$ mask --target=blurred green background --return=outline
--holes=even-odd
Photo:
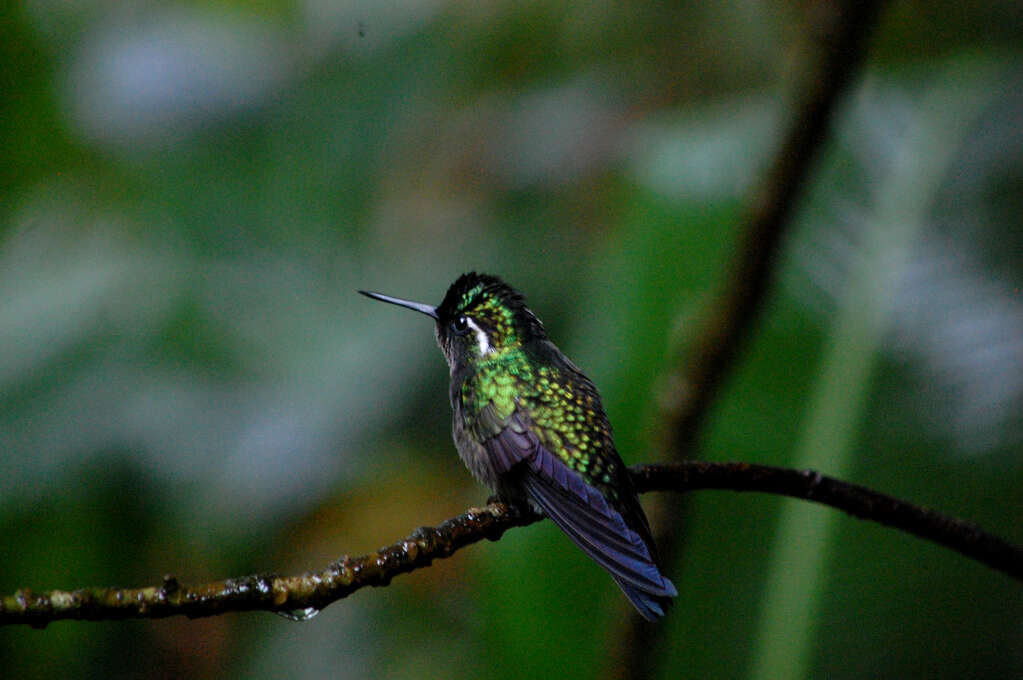
[[[684,348],[729,274],[743,204],[778,142],[802,61],[811,3],[329,2],[16,2],[0,4],[0,589],[153,584],[167,571],[188,582],[266,571],[305,571],[391,543],[421,524],[435,524],[488,497],[463,468],[450,441],[447,373],[426,319],[362,299],[358,287],[436,303],[457,274],[474,269],[499,274],[523,291],[557,343],[599,384],[625,460],[652,461],[668,361]],[[1023,543],[1023,14],[1018,2],[944,2],[891,4],[873,39],[867,67],[843,105],[781,258],[767,309],[700,442],[699,457],[810,467],[966,518]],[[722,491],[657,501],[690,513],[679,561],[666,568],[681,592],[655,660],[658,677],[1023,678],[1023,589],[1020,584],[936,546],[805,503]],[[48,629],[0,628],[2,677],[173,677],[592,678],[611,673],[628,604],[608,577],[545,522],[471,548],[381,589],[361,591],[302,624],[261,612],[190,620],[52,624]]]

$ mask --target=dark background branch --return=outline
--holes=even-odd
[[[661,413],[667,440],[664,445],[671,460],[682,460],[691,456],[709,413],[754,328],[769,294],[775,260],[815,161],[823,147],[837,106],[859,69],[883,3],[879,1],[836,0],[809,5],[809,15],[805,23],[809,34],[803,49],[805,69],[797,83],[790,123],[765,175],[747,202],[744,232],[735,258],[733,275],[720,297],[707,307],[711,312],[694,335],[695,344],[673,372],[679,377],[669,383],[680,387],[677,396]],[[623,677],[644,678],[652,676],[651,665],[660,656],[649,651],[658,647],[664,628],[645,626],[639,617],[629,617],[621,651],[627,658],[614,666]],[[678,506],[656,518],[654,527],[665,565],[678,562],[687,512]]]
[[[91,588],[35,594],[25,589],[0,599],[0,626],[19,623],[40,627],[57,620],[111,620],[135,618],[162,618],[179,615],[196,618],[233,612],[263,610],[304,618],[366,586],[387,586],[395,576],[419,569],[483,539],[498,540],[507,529],[537,522],[540,517],[500,502],[493,502],[432,527],[417,528],[408,538],[361,557],[343,557],[320,571],[294,576],[254,575],[193,586],[182,585],[172,575],[165,576],[161,584],[137,589]],[[702,489],[722,489],[780,494],[832,506],[860,518],[897,528],[948,547],[1023,582],[1023,550],[971,524],[885,495],[812,472],[741,463],[687,462],[634,466],[631,470],[639,491],[690,491]]]
[[[836,109],[843,94],[849,88],[864,56],[867,42],[883,3],[877,0],[862,2],[846,0],[811,4],[807,26],[812,36],[804,50],[807,66],[795,98],[793,116],[761,184],[752,192],[746,208],[745,229],[733,266],[734,272],[723,294],[708,308],[713,311],[694,335],[695,344],[679,366],[682,389],[675,411],[663,414],[668,418],[673,451],[684,456],[699,434],[710,409],[756,324],[770,290],[774,262],[815,162],[823,146]]]

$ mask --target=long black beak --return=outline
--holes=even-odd
[[[436,307],[422,303],[415,302],[378,293],[363,290],[359,290],[358,292],[372,299],[396,305],[414,310],[427,315],[436,320],[439,318]]]

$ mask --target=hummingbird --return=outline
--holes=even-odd
[[[527,506],[551,520],[583,551],[609,573],[645,620],[658,620],[678,590],[660,571],[651,531],[629,473],[615,447],[611,427],[595,384],[550,341],[539,318],[527,307],[523,295],[497,277],[473,272],[461,275],[450,287],[438,307],[360,289],[362,295],[423,313],[435,320],[436,338],[450,369],[450,400],[453,412],[453,438],[461,459],[476,478],[503,500]]]

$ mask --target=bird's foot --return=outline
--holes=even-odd
[[[494,494],[488,498],[487,503],[489,505],[497,503],[507,506],[509,510],[509,514],[525,517],[531,516],[542,517],[542,513],[537,511],[526,498],[510,497],[506,497],[499,494]]]

